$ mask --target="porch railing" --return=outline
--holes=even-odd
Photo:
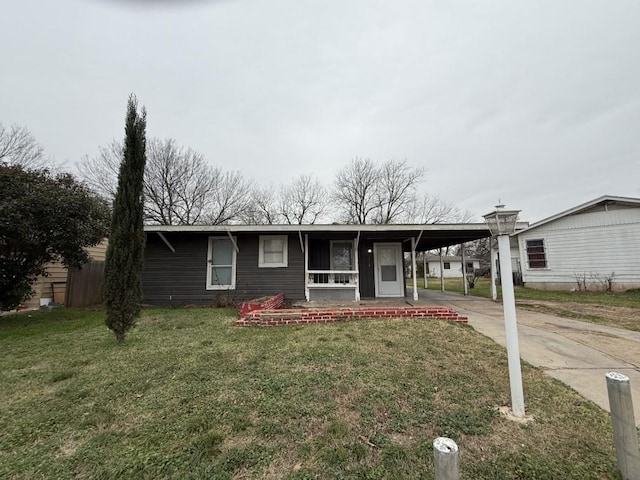
[[[310,287],[356,287],[358,284],[358,271],[352,270],[347,271],[343,270],[307,270],[307,285]]]

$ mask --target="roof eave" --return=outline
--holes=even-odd
[[[523,233],[534,229],[564,217],[571,215],[573,215],[602,203],[624,203],[640,205],[640,198],[615,196],[609,195],[604,195],[597,198],[561,212],[552,216],[546,218],[532,224],[528,227],[515,232],[512,236],[516,236]]]

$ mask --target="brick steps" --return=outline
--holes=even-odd
[[[306,324],[329,323],[362,319],[367,318],[404,318],[427,319],[439,319],[463,323],[467,323],[468,318],[459,314],[455,309],[443,306],[411,306],[407,307],[399,306],[394,307],[372,306],[363,306],[361,307],[337,307],[284,309],[270,308],[261,309],[257,308],[241,310],[236,324],[243,326],[272,326],[298,324]],[[272,302],[264,301],[260,304],[267,304]]]
[[[280,293],[276,295],[258,298],[242,303],[239,308],[239,317],[242,318],[254,311],[269,310],[280,308],[284,301],[284,293]]]

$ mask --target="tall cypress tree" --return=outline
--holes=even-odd
[[[143,181],[146,158],[146,113],[145,108],[139,115],[136,97],[132,94],[128,100],[125,130],[125,141],[118,179],[118,187],[114,202],[108,247],[106,254],[103,294],[107,313],[106,324],[115,334],[118,343],[124,343],[125,333],[134,326],[139,315],[142,298],[141,278],[145,240],[143,226]]]

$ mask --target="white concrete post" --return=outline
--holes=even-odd
[[[358,232],[358,235],[354,241],[354,266],[353,270],[357,271],[355,279],[355,300],[356,302],[360,301],[360,296],[359,285],[360,281],[359,262],[359,248],[360,232]]]
[[[439,251],[440,274],[440,279],[441,291],[443,292],[445,291],[444,274],[444,264],[442,252],[442,248],[440,248]]]
[[[629,377],[615,372],[605,374],[613,427],[617,461],[623,480],[640,480],[640,454],[637,430],[635,421]]]
[[[496,283],[497,275],[496,267],[497,263],[497,251],[493,247],[493,239],[490,242],[491,249],[490,247],[490,254],[491,266],[490,270],[491,286],[491,297],[493,301],[497,301],[497,287]]]
[[[411,236],[411,249],[412,269],[413,291],[413,300],[416,301],[418,300],[417,279],[417,275],[416,248],[416,238]]]
[[[304,254],[305,256],[304,260],[305,262],[304,266],[305,270],[304,275],[305,295],[306,301],[310,301],[309,282],[308,266],[309,262],[309,252],[308,254],[309,247],[309,243],[308,234],[305,234],[304,243]]]
[[[459,465],[459,450],[457,444],[452,439],[445,437],[438,437],[433,441],[434,454],[435,476],[435,480],[460,480]]]
[[[515,417],[525,417],[525,411],[518,338],[516,311],[510,254],[510,244],[509,235],[504,234],[497,237],[498,243],[500,266],[502,293],[503,306],[505,321],[506,343],[508,359],[509,372],[512,407],[512,412]]]
[[[424,251],[422,252],[423,260],[423,269],[424,285],[424,289],[427,289],[428,285],[428,281],[427,276],[428,278],[427,268],[427,264],[426,257],[427,253]]]
[[[464,251],[465,245],[463,242],[461,245],[461,260],[462,264],[463,286],[463,292],[465,296],[468,295],[468,292],[467,273],[465,255]]]

